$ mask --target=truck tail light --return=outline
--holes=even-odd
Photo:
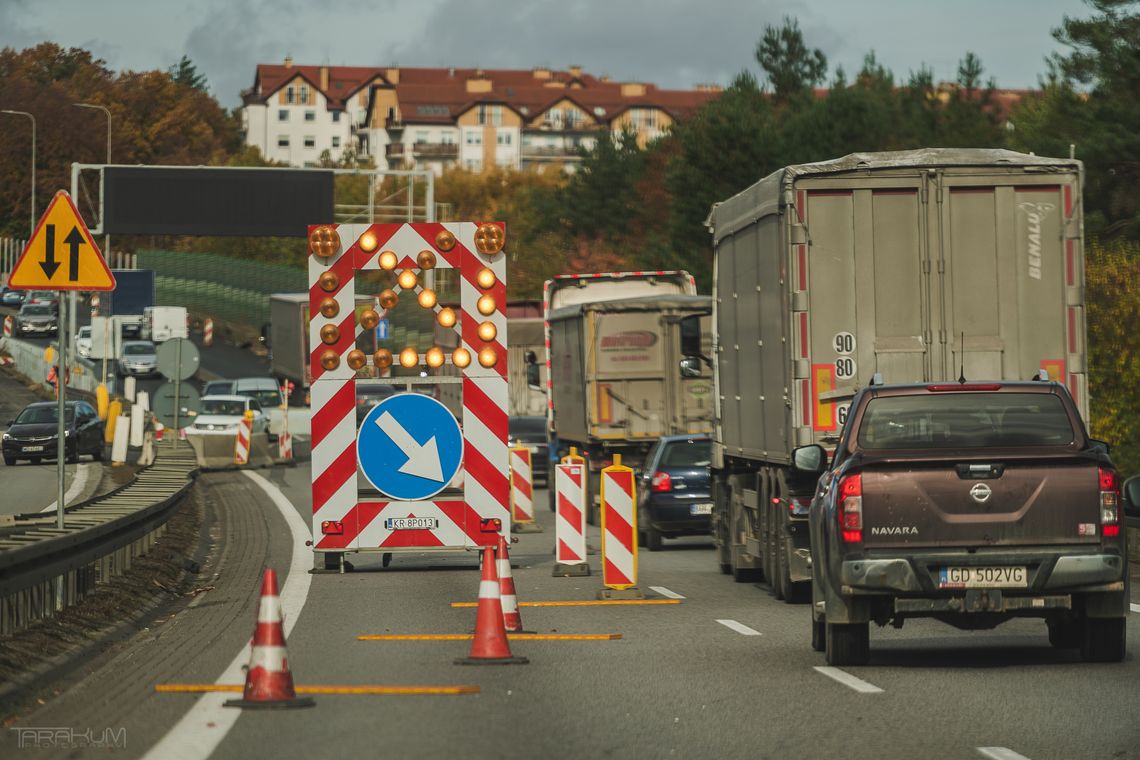
[[[1100,509],[1100,519],[1103,537],[1116,537],[1120,534],[1119,515],[1120,485],[1117,473],[1113,469],[1099,468],[1098,474]]]
[[[842,541],[846,543],[861,543],[863,539],[862,502],[861,473],[857,473],[844,477],[839,483],[839,504],[838,515]]]
[[[652,492],[657,493],[671,492],[672,488],[671,477],[667,472],[658,471],[652,476],[651,485]]]
[[[340,521],[322,521],[321,528],[323,535],[343,535],[344,533],[343,523]]]

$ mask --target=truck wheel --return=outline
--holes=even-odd
[[[654,552],[659,552],[662,548],[662,536],[661,532],[651,526],[647,526],[645,530],[646,538],[646,545],[649,551]]]
[[[787,587],[788,583],[785,576],[787,560],[786,561],[784,543],[780,538],[778,529],[773,529],[776,534],[774,538],[775,546],[773,551],[774,557],[772,564],[772,572],[769,576],[769,588],[775,599],[780,600],[786,600]]]
[[[824,617],[817,621],[812,615],[812,624],[811,646],[814,651],[823,653],[826,649],[826,623]]]
[[[716,549],[718,568],[721,574],[731,574],[732,568],[727,525],[727,507],[722,507],[722,499],[719,493],[721,487],[719,483],[714,482],[714,522],[715,526],[714,535],[714,544]],[[727,504],[728,494],[724,498],[724,504]]]
[[[1084,618],[1082,625],[1082,635],[1080,647],[1082,659],[1091,662],[1118,662],[1123,660],[1125,654],[1126,622],[1125,618]]]
[[[869,659],[869,623],[841,624],[825,623],[825,633],[826,659],[829,665],[838,666],[855,666],[866,665]]]
[[[1082,636],[1082,628],[1076,621],[1068,619],[1053,621],[1047,621],[1049,642],[1055,649],[1074,649],[1081,646]]]
[[[743,548],[735,546],[735,538],[741,534],[740,528],[737,524],[737,518],[733,517],[733,525],[729,537],[729,550],[731,558],[731,573],[735,582],[740,583],[755,582],[763,580],[763,571],[758,568],[746,568],[742,566],[743,562],[739,555],[743,553]]]

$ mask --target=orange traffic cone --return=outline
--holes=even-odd
[[[506,634],[503,610],[500,597],[500,584],[496,567],[495,550],[487,545],[483,551],[482,570],[475,633],[470,655],[465,658],[457,658],[454,664],[473,665],[516,664],[525,664],[529,662],[526,657],[512,656]]]
[[[313,706],[316,702],[312,698],[296,696],[293,680],[288,664],[280,601],[277,592],[276,575],[274,569],[266,569],[263,579],[258,616],[252,643],[252,649],[242,699],[227,700],[224,706],[250,708],[288,708]]]
[[[500,594],[505,630],[509,632],[523,632],[523,628],[511,569],[507,539],[500,534],[498,550],[498,572],[500,583]]]

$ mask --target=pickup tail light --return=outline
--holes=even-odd
[[[1113,469],[1098,468],[1100,519],[1103,537],[1114,537],[1120,535],[1119,514],[1120,486],[1119,477]]]
[[[841,539],[845,543],[862,543],[863,537],[861,473],[855,473],[844,477],[839,483],[839,498],[838,515]]]
[[[661,493],[670,492],[672,489],[671,477],[667,472],[658,471],[653,474],[651,481],[651,490],[655,493]]]

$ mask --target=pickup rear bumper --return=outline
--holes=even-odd
[[[1103,587],[1108,584],[1123,583],[1125,562],[1121,556],[1108,553],[1047,555],[1011,554],[999,556],[971,555],[968,560],[961,555],[935,555],[920,557],[847,560],[841,564],[839,577],[842,593],[847,595],[895,593],[912,594],[952,594],[956,589],[939,589],[938,574],[940,567],[970,565],[1025,565],[1028,571],[1027,585],[1023,588],[1002,590],[1006,593],[1038,594],[1042,592],[1075,590],[1108,591],[1117,589]]]

